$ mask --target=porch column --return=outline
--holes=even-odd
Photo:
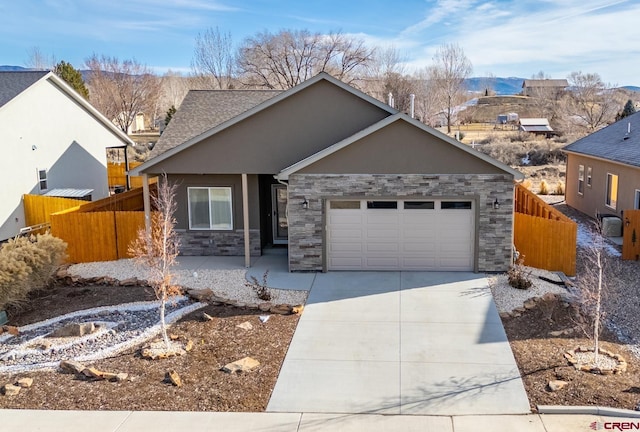
[[[145,229],[148,236],[151,232],[151,223],[150,202],[149,179],[148,174],[144,173],[142,174],[143,196],[144,213],[145,225]]]
[[[248,206],[249,201],[248,196],[248,185],[247,174],[242,173],[242,190],[243,212],[244,240],[245,263],[245,267],[248,268],[251,266],[250,235],[249,218],[249,210]]]

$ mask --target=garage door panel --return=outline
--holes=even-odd
[[[475,213],[472,208],[441,209],[440,200],[430,200],[429,209],[417,209],[415,200],[405,209],[402,201],[398,201],[398,209],[380,208],[367,208],[366,202],[362,202],[359,210],[329,209],[327,217],[328,268],[334,270],[431,270],[464,271],[473,270],[474,265]]]

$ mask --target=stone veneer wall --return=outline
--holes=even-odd
[[[244,255],[244,230],[226,231],[195,231],[177,230],[180,238],[180,254],[187,256],[240,256]],[[250,242],[251,256],[261,256],[261,251],[260,230],[256,229],[250,229]]]
[[[476,255],[477,271],[500,272],[508,270],[512,260],[513,234],[513,177],[507,174],[424,175],[408,174],[402,175],[374,174],[340,175],[294,174],[289,177],[289,261],[290,271],[322,271],[324,262],[323,238],[324,234],[324,204],[326,200],[345,197],[363,199],[376,197],[385,198],[443,198],[466,197],[476,199],[478,216],[476,227],[478,234],[477,257]],[[500,205],[499,209],[493,209],[493,203],[497,198]],[[307,209],[302,209],[302,202],[306,199],[309,204]]]

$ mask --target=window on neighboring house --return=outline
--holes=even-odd
[[[193,230],[230,230],[233,228],[232,217],[232,192],[230,187],[188,187],[189,228]]]
[[[618,183],[618,176],[614,174],[609,173],[607,174],[606,197],[606,203],[605,201],[606,206],[611,208],[615,210],[617,205]]]
[[[635,191],[634,208],[635,209],[640,209],[640,190],[636,189]]]
[[[588,167],[587,170],[587,186],[590,187],[592,186],[592,167]]]
[[[39,187],[40,191],[45,191],[48,189],[47,180],[47,170],[45,169],[39,169],[38,172],[38,177]]]
[[[578,192],[581,196],[584,192],[584,165],[579,165],[578,180]]]

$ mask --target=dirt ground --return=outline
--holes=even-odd
[[[159,360],[146,360],[141,357],[138,349],[86,365],[108,372],[127,373],[129,378],[121,382],[95,381],[80,379],[74,375],[57,372],[31,372],[0,376],[0,386],[17,381],[21,376],[34,378],[32,387],[24,389],[16,396],[0,396],[0,408],[95,410],[167,410],[190,411],[261,411],[265,410],[298,320],[298,315],[272,315],[266,323],[260,324],[259,313],[227,306],[208,306],[185,317],[171,327],[170,333],[183,341],[193,340],[194,349],[183,356]],[[85,287],[59,287],[39,293],[32,298],[27,309],[10,312],[11,324],[22,325],[81,309],[98,306],[153,299],[152,294],[144,288],[89,286]],[[220,371],[221,366],[248,356],[260,361],[260,366],[253,372],[233,375]],[[165,381],[166,372],[176,370],[184,385],[177,387]],[[252,324],[253,330],[244,330],[235,326],[247,321]],[[202,311],[215,318],[211,321],[202,319]]]
[[[640,361],[623,344],[619,343],[614,335],[605,330],[602,335],[602,347],[614,353],[622,355],[629,365],[626,373],[615,375],[601,375],[576,370],[563,356],[566,351],[580,347],[592,347],[593,343],[580,329],[571,334],[557,337],[551,336],[551,332],[576,328],[575,310],[557,301],[540,302],[535,309],[525,311],[521,316],[503,319],[503,323],[522,377],[532,409],[535,413],[537,405],[548,405],[601,406],[628,409],[633,410],[640,401],[640,385],[637,378],[640,366]],[[555,392],[549,389],[548,385],[551,380],[560,380],[568,382],[567,386]]]

